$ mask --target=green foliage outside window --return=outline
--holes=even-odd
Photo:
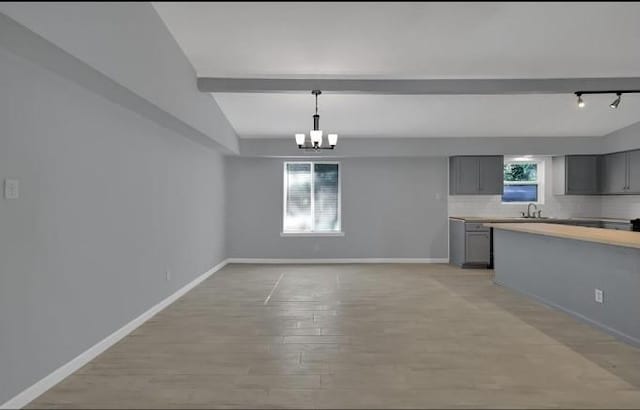
[[[509,163],[504,165],[504,181],[529,181],[533,182],[537,181],[537,163]]]

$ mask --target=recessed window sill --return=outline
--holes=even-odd
[[[340,231],[341,232],[281,232],[280,235],[282,237],[341,237],[345,236],[344,232]]]

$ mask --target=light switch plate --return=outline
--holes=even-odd
[[[595,301],[598,303],[603,303],[603,291],[599,289],[595,289]]]
[[[5,199],[18,199],[19,197],[19,181],[14,179],[6,179],[4,185],[4,195]]]

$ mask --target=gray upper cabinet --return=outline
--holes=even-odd
[[[631,194],[640,194],[640,150],[634,150],[601,155],[571,155],[553,158],[553,189],[555,194],[591,195],[598,194],[610,195]]]
[[[628,180],[628,152],[621,152],[605,155],[602,158],[602,171],[601,178],[602,188],[601,192],[604,194],[619,194],[627,192]]]
[[[479,157],[479,194],[503,195],[504,168],[504,160],[503,156],[497,157],[490,156],[492,157]]]
[[[600,169],[599,171],[600,160],[599,155],[571,155],[566,157],[566,184],[565,188],[567,194],[586,195],[598,194],[600,190],[599,183],[599,179]]]
[[[450,158],[450,195],[479,194],[479,179],[478,172],[479,164],[478,157],[462,156]]]
[[[450,195],[501,195],[503,191],[503,174],[504,160],[503,156],[456,156],[450,158]]]
[[[627,165],[628,169],[627,174],[627,189],[626,193],[631,194],[640,194],[640,150],[635,150],[627,152]]]
[[[596,195],[600,193],[600,178],[601,160],[600,155],[568,155],[553,158],[553,164],[554,184],[553,188],[554,194],[565,195]]]

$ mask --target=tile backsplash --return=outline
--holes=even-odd
[[[629,195],[627,196],[605,196],[601,197],[601,216],[613,218],[632,219],[640,218],[640,195]]]
[[[520,212],[526,212],[527,204],[502,204],[500,196],[449,196],[448,209],[450,216],[507,216],[511,217],[520,216]],[[597,217],[601,216],[601,202],[599,197],[589,196],[555,196],[551,194],[546,197],[545,203],[537,206],[542,210],[542,216],[563,218],[570,217]]]
[[[640,195],[614,196],[556,196],[550,194],[544,204],[537,207],[543,210],[543,216],[554,217],[595,217],[629,219],[640,218]],[[448,208],[449,216],[520,216],[520,212],[526,211],[526,205],[501,204],[501,196],[449,196]]]

